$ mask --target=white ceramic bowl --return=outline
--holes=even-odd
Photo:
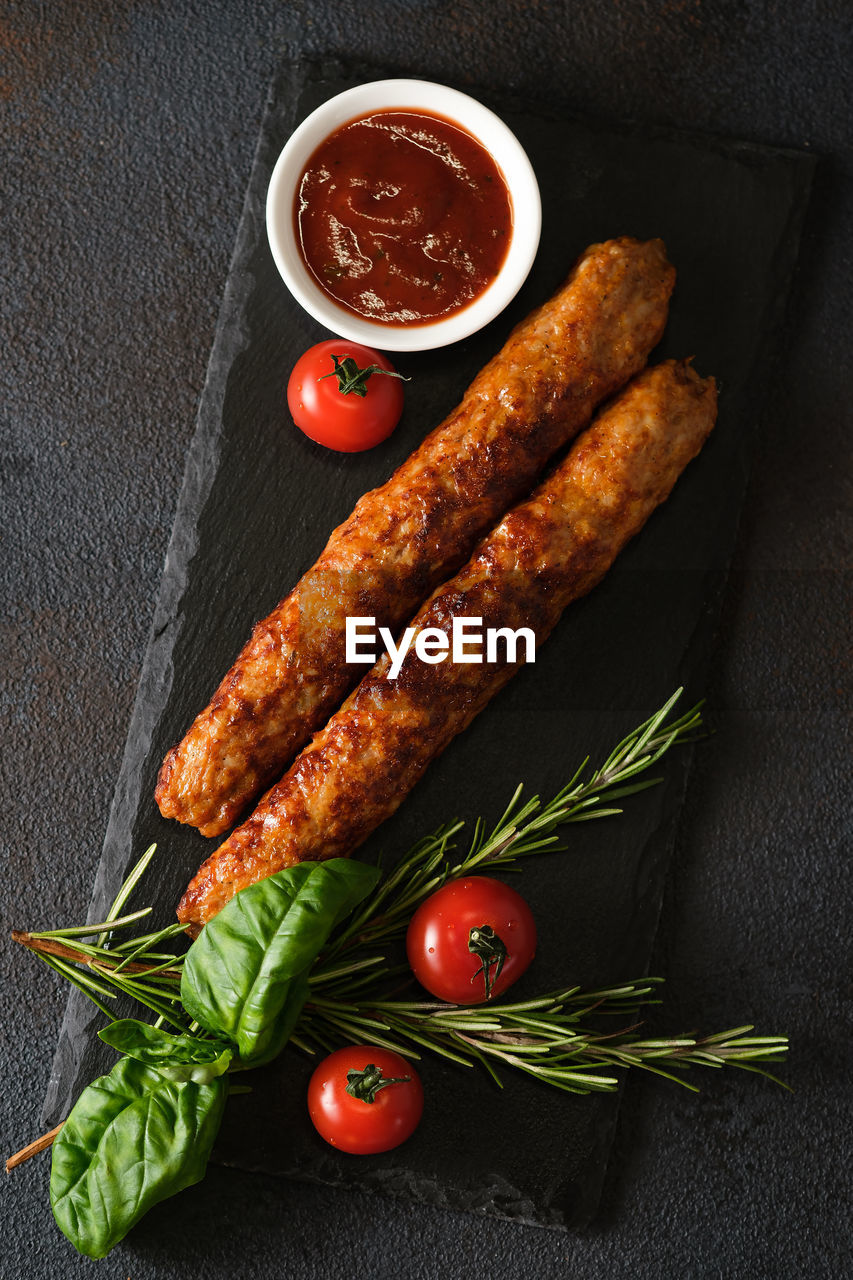
[[[461,340],[484,326],[506,307],[526,279],[538,248],[541,226],[541,203],[537,181],[531,164],[515,136],[493,112],[468,95],[436,83],[410,79],[392,79],[367,83],[339,94],[321,105],[297,127],[282,151],[273,170],[266,205],[266,221],[270,247],[279,272],[297,301],[321,324],[337,335],[383,350],[412,351],[432,349]],[[510,244],[501,271],[485,291],[462,309],[437,321],[408,326],[372,322],[347,311],[321,290],[305,264],[295,234],[293,209],[297,185],[311,154],[328,135],[344,124],[371,111],[393,109],[431,112],[448,118],[477,138],[495,160],[506,181],[512,202],[513,226]]]

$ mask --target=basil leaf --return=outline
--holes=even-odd
[[[223,1076],[206,1085],[173,1082],[131,1058],[122,1058],[108,1075],[98,1079],[85,1089],[53,1143],[50,1189],[51,1204],[58,1226],[79,1251],[93,1258],[102,1258],[153,1205],[202,1179],[220,1122],[229,1087]]]
[[[220,1041],[202,1040],[187,1034],[175,1035],[134,1019],[122,1019],[114,1022],[97,1034],[103,1041],[121,1053],[160,1071],[167,1079],[205,1084],[226,1071],[232,1059],[232,1050]]]
[[[378,869],[340,858],[321,862],[302,862],[239,891],[205,927],[187,952],[181,982],[181,1000],[188,1013],[205,1028],[237,1044],[242,1065],[258,1066],[276,1056],[289,1038],[307,995],[307,972],[334,927],[372,890],[379,877]]]

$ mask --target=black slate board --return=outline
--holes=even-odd
[[[288,64],[273,87],[248,191],[104,848],[89,919],[100,917],[129,866],[153,839],[161,848],[141,895],[165,923],[190,873],[213,846],[195,833],[159,819],[151,797],[159,760],[205,700],[259,616],[268,611],[310,563],[364,490],[380,482],[450,408],[514,322],[552,291],[586,243],[614,235],[663,236],[680,274],[669,326],[658,356],[694,354],[699,372],[717,374],[721,389],[720,419],[709,445],[602,586],[572,609],[537,658],[432,769],[404,806],[363,851],[366,858],[382,847],[392,858],[420,834],[451,816],[497,816],[519,779],[546,796],[558,788],[585,753],[598,758],[681,683],[693,699],[701,694],[747,478],[752,428],[794,265],[813,164],[808,156],[745,144],[573,120],[552,107],[526,108],[480,92],[520,136],[538,173],[544,205],[543,239],[531,277],[512,306],[487,329],[451,350],[399,358],[399,367],[414,377],[402,425],[388,443],[366,455],[338,456],[310,444],[289,423],[282,392],[296,355],[323,334],[293,302],[275,272],[266,243],[263,210],[269,172],[292,126],[319,102],[353,82],[340,66]],[[478,1076],[433,1060],[422,1064],[429,1105],[418,1137],[398,1151],[366,1162],[338,1155],[315,1138],[304,1112],[305,1058],[290,1052],[253,1078],[254,1093],[232,1100],[214,1158],[224,1163],[337,1184],[350,1184],[552,1226],[578,1225],[595,1213],[619,1099],[562,1097],[525,1080],[508,1080],[501,1094]],[[570,981],[590,985],[641,975],[647,966],[690,758],[685,750],[668,762],[664,786],[628,801],[625,818],[570,829],[570,852],[528,865],[524,884],[541,928],[539,954],[518,995]],[[45,1107],[46,1124],[60,1119],[85,1083],[110,1065],[111,1056],[93,1036],[99,1019],[75,992],[69,1001]]]

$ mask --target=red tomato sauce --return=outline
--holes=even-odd
[[[295,231],[307,266],[324,292],[349,311],[379,323],[418,325],[446,317],[475,300],[497,276],[508,250],[512,226],[512,206],[505,180],[493,158],[474,137],[450,121],[432,114],[387,109],[351,121],[332,133],[312,155],[301,178],[294,207]]]

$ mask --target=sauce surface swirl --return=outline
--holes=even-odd
[[[308,268],[323,291],[350,312],[378,323],[416,325],[435,321],[459,311],[483,293],[499,272],[509,247],[512,225],[512,206],[506,182],[493,157],[470,133],[443,117],[423,112],[384,110],[352,120],[335,131],[313,152],[298,185],[294,209],[296,238]]]

